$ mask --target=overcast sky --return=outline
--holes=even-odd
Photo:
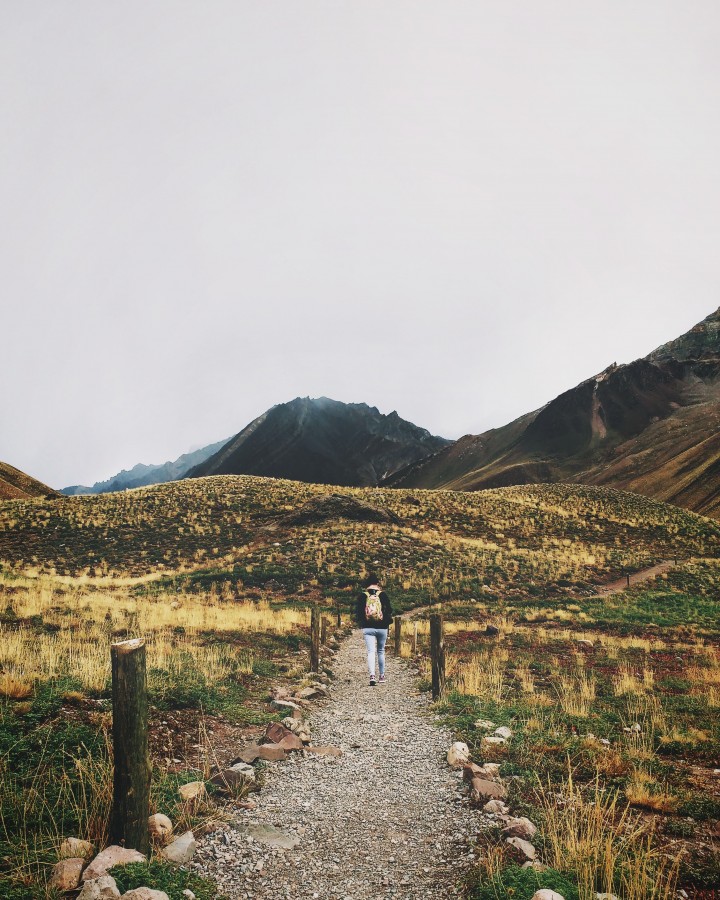
[[[720,305],[720,5],[714,0],[446,1],[161,0],[0,0],[0,297],[0,458],[56,487],[96,481],[139,462],[157,463],[235,433],[271,405],[305,395],[368,403],[450,438],[504,424],[615,362],[629,362],[684,332]]]

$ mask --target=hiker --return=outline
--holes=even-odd
[[[357,623],[362,629],[367,648],[370,685],[375,686],[377,682],[375,675],[375,657],[377,656],[380,683],[385,683],[385,646],[388,635],[388,630],[393,618],[393,614],[388,596],[381,587],[377,575],[372,575],[365,582],[363,592],[357,597],[356,616]]]

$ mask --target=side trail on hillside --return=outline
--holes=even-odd
[[[407,662],[387,655],[387,684],[369,687],[362,636],[356,631],[341,647],[333,663],[335,677],[331,700],[311,717],[314,744],[333,745],[343,750],[341,757],[292,754],[287,761],[266,766],[266,786],[254,796],[258,808],[237,813],[228,830],[215,832],[202,839],[192,868],[215,879],[219,888],[233,900],[273,898],[381,898],[397,896],[408,899],[462,897],[460,882],[473,861],[470,842],[486,821],[482,813],[460,804],[458,773],[448,769],[445,757],[453,736],[433,723],[427,695],[419,694]],[[289,849],[269,846],[273,843],[285,844]]]

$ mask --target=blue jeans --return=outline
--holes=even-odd
[[[367,648],[368,658],[368,666],[370,677],[374,679],[375,673],[375,656],[377,647],[378,668],[380,676],[383,676],[385,672],[385,646],[388,635],[388,629],[378,628],[363,628],[363,634]]]

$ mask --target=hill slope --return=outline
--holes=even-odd
[[[48,498],[59,497],[58,493],[51,488],[8,464],[0,462],[0,501],[14,499]]]
[[[177,480],[181,478],[192,468],[203,462],[223,447],[228,440],[222,440],[190,453],[183,454],[175,460],[156,465],[137,464],[131,470],[123,470],[108,480],[97,482],[92,486],[74,485],[61,489],[62,493],[69,496],[107,493]]]
[[[620,366],[613,364],[603,372],[564,393],[540,409],[523,416],[508,425],[477,436],[469,434],[426,461],[415,464],[387,481],[392,486],[474,490],[505,485],[560,481],[611,486],[674,503],[707,515],[720,515],[720,308],[680,338],[663,345],[645,358]]]
[[[223,474],[248,474],[289,479],[310,483],[349,486],[373,486],[409,464],[429,456],[450,443],[400,418],[395,411],[386,416],[365,404],[346,404],[326,398],[297,398],[291,402],[275,406],[252,422],[211,458],[191,470],[187,477]]]

